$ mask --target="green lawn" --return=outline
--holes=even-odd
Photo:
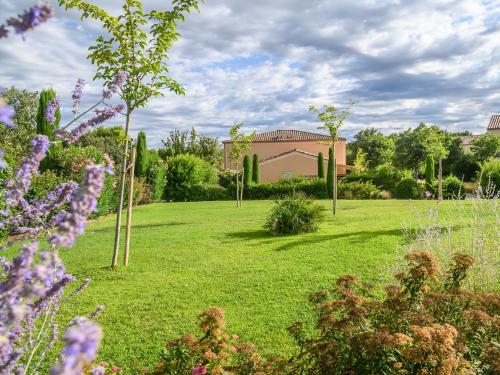
[[[379,285],[390,278],[387,271],[396,258],[397,247],[401,240],[401,224],[410,214],[408,201],[340,201],[337,217],[329,215],[318,233],[286,237],[272,237],[261,228],[271,201],[244,202],[243,208],[237,209],[234,202],[212,202],[157,204],[139,207],[134,210],[132,249],[129,268],[109,269],[112,253],[114,216],[102,218],[91,225],[75,247],[62,253],[69,271],[81,279],[88,277],[93,280],[89,288],[63,310],[65,318],[91,313],[98,304],[106,305],[105,313],[98,319],[104,330],[104,341],[100,351],[100,358],[128,368],[150,366],[158,361],[160,349],[167,340],[195,330],[196,315],[207,307],[216,306],[225,308],[229,331],[239,335],[243,340],[255,343],[263,354],[275,353],[288,354],[292,349],[292,342],[285,329],[294,321],[310,319],[308,295],[326,286],[340,274],[352,273]],[[435,203],[418,201],[411,204],[421,209]],[[330,208],[330,202],[324,201],[325,208]]]

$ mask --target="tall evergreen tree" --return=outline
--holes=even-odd
[[[58,106],[54,113],[55,122],[51,123],[46,119],[46,112],[50,102],[56,99],[56,92],[52,88],[43,90],[40,94],[38,110],[36,116],[36,130],[37,134],[41,134],[47,136],[51,142],[54,140],[54,130],[58,128],[60,123],[61,117],[60,109]],[[62,149],[62,143],[58,142],[59,143],[52,143],[49,149],[49,151],[45,159],[41,162],[40,167],[41,171],[43,171],[51,168],[53,159],[56,153]]]
[[[252,179],[252,170],[251,166],[250,157],[247,155],[245,155],[243,161],[243,184],[246,189],[250,184]]]
[[[252,182],[256,184],[259,184],[260,180],[260,174],[259,163],[259,159],[257,154],[253,154],[252,176]]]
[[[139,177],[146,177],[148,165],[148,153],[146,141],[146,135],[142,130],[138,134],[136,150],[135,175]]]
[[[434,185],[435,177],[435,161],[433,155],[428,155],[426,161],[425,177],[426,183],[430,186]]]
[[[318,160],[317,158],[318,164],[318,177],[322,179],[324,179],[325,176],[324,171],[324,159],[323,154],[321,151],[318,155]]]
[[[334,167],[333,162],[334,164],[333,149],[329,147],[328,171],[327,169],[327,187],[328,195],[329,197],[333,197],[334,174]]]

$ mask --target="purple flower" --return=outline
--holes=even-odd
[[[86,318],[79,317],[74,319],[74,325],[67,330],[63,338],[65,343],[65,347],[62,352],[63,359],[59,364],[52,368],[51,375],[80,375],[83,371],[83,365],[87,364],[95,359],[102,334],[100,327]]]
[[[45,117],[47,121],[51,124],[55,123],[57,118],[56,117],[57,111],[60,107],[60,103],[58,99],[52,99],[48,104],[46,109],[45,112]]]
[[[72,94],[73,104],[73,108],[72,112],[76,115],[78,113],[78,109],[81,98],[83,94],[83,90],[85,83],[86,82],[82,79],[78,79],[76,85]]]
[[[101,109],[96,109],[96,116],[89,120],[85,122],[83,122],[77,127],[70,132],[68,132],[61,130],[55,132],[56,136],[71,144],[77,141],[88,129],[96,126],[116,116],[120,112],[124,109],[124,106],[120,104],[113,107],[108,107]]]
[[[6,180],[5,184],[7,188],[6,197],[6,204],[12,207],[18,205],[23,205],[27,203],[24,197],[30,187],[33,174],[38,173],[38,170],[40,163],[44,158],[49,148],[49,141],[47,137],[43,135],[38,135],[31,141],[32,153],[22,161],[21,166],[15,171],[15,180]]]
[[[7,164],[4,159],[4,152],[1,148],[0,150],[0,169],[3,169],[7,167]]]
[[[197,365],[192,371],[192,375],[205,375],[207,373],[206,368],[202,365]]]
[[[19,34],[25,33],[27,31],[36,27],[45,22],[54,15],[54,9],[51,5],[47,3],[42,3],[40,2],[35,5],[29,9],[25,11],[16,18],[14,17],[10,18],[6,24],[14,28],[16,33]]]
[[[71,206],[70,211],[64,212],[57,217],[56,231],[49,235],[48,239],[51,244],[57,246],[68,247],[72,246],[78,235],[82,234],[87,224],[88,217],[97,209],[97,199],[103,189],[105,174],[103,165],[90,165],[87,169],[80,189],[76,192],[74,197],[71,202]]]
[[[11,106],[7,106],[3,100],[4,99],[0,98],[0,123],[3,123],[9,127],[15,127],[15,126],[12,121],[12,120],[15,115],[15,111],[13,107]]]
[[[111,83],[108,88],[103,91],[103,98],[107,99],[111,99],[113,95],[117,93],[119,89],[121,89],[123,85],[126,81],[128,76],[127,72],[123,71],[119,71],[114,79]]]

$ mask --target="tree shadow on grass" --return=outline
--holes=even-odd
[[[182,222],[168,222],[164,223],[160,223],[144,224],[136,225],[132,224],[132,230],[137,229],[146,229],[164,227],[180,226],[184,225],[188,225],[190,223]],[[114,225],[112,226],[105,227],[94,229],[87,232],[97,232],[95,233],[103,232],[114,231],[115,228]],[[122,229],[125,227],[123,224]]]

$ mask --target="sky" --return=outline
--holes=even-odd
[[[181,36],[171,50],[169,62],[170,76],[183,85],[187,94],[181,97],[165,91],[165,96],[151,100],[147,108],[136,111],[132,121],[132,134],[145,130],[150,147],[159,147],[170,131],[195,129],[207,135],[226,139],[229,127],[236,122],[244,122],[246,131],[260,132],[278,129],[293,129],[317,132],[318,121],[307,107],[329,104],[344,108],[353,100],[357,102],[339,135],[350,139],[360,130],[373,126],[386,134],[417,126],[421,122],[436,124],[450,131],[468,130],[476,134],[484,133],[491,115],[500,113],[500,0],[206,0],[199,12],[190,14],[179,28]],[[89,47],[101,32],[98,22],[81,22],[77,12],[67,12],[56,6],[56,16],[34,31],[27,33],[24,42],[19,35],[0,40],[0,86],[37,90],[53,86],[63,104],[63,121],[71,118],[71,93],[77,78],[87,80],[83,104],[88,106],[97,101],[102,90],[102,83],[92,80],[96,68],[86,59]],[[33,4],[34,0],[0,0],[0,23]],[[121,0],[93,0],[112,14],[119,14]],[[145,9],[169,9],[171,1],[167,0],[144,0]],[[123,124],[123,117],[108,124]]]

